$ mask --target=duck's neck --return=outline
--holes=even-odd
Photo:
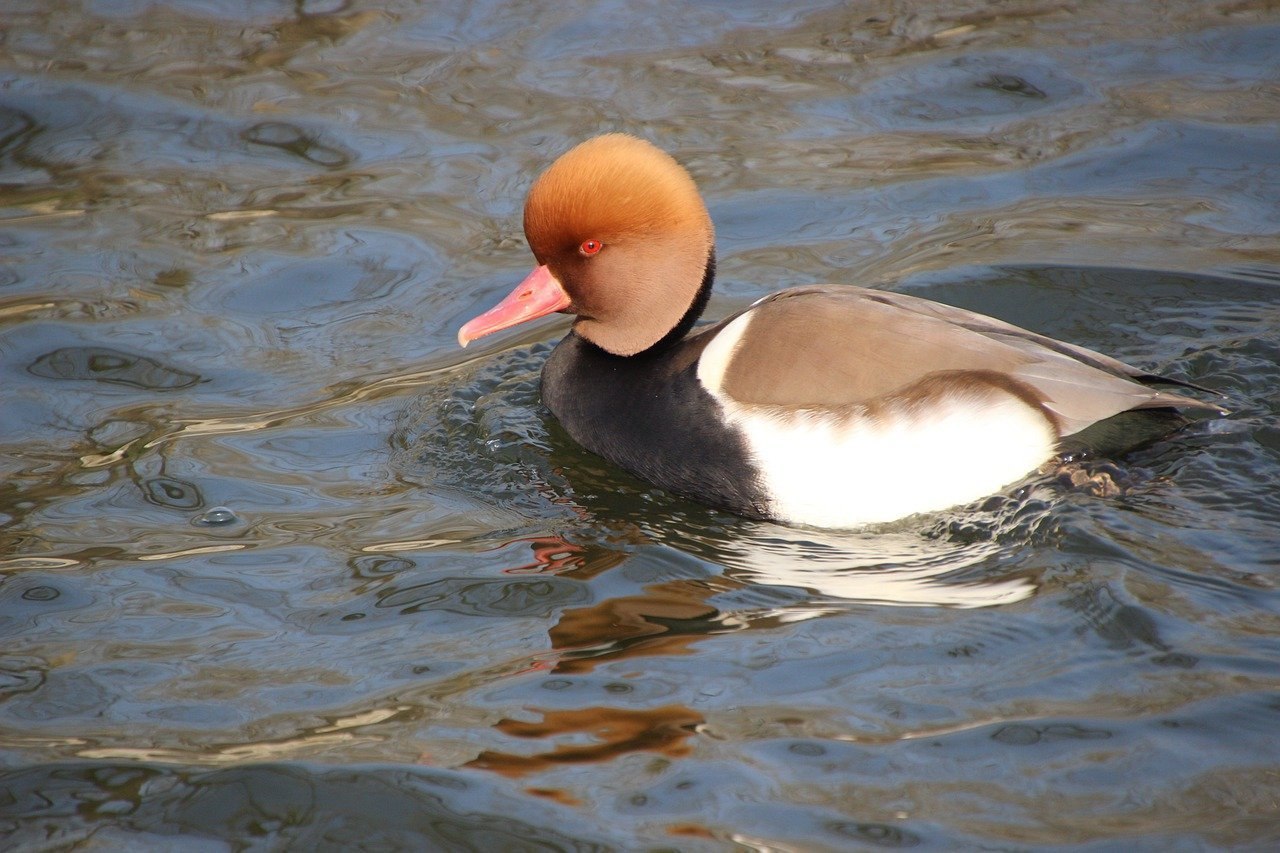
[[[714,282],[716,264],[715,251],[713,246],[709,251],[701,283],[687,311],[670,331],[652,346],[645,350],[641,354],[660,351],[683,339],[706,308]]]

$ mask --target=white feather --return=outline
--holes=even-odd
[[[748,310],[732,321],[715,335],[711,342],[705,348],[699,358],[697,370],[697,377],[703,386],[717,399],[722,398],[721,387],[724,374],[754,315]]]
[[[888,407],[872,418],[863,414],[744,406],[722,398],[726,416],[743,434],[770,500],[772,515],[780,521],[823,527],[848,527],[895,520],[912,514],[940,510],[988,496],[1029,473],[1052,456],[1057,436],[1043,416],[1014,396],[995,391],[994,395],[942,397],[923,406]]]

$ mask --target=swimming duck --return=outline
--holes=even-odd
[[[774,293],[711,326],[693,329],[707,303],[715,272],[714,226],[694,181],[676,159],[644,140],[612,133],[582,142],[555,161],[532,186],[524,210],[524,230],[537,266],[506,298],[459,329],[459,344],[556,312],[577,315],[571,329],[550,355],[542,372],[542,399],[567,432],[584,447],[659,487],[753,518],[829,528],[853,527],[961,505],[996,493],[1053,459],[1065,440],[1106,419],[1137,409],[1217,408],[1186,396],[1148,387],[1162,379],[1085,348],[1045,337],[990,317],[917,297],[844,285],[798,287]]]

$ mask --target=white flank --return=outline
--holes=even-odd
[[[916,513],[940,510],[991,495],[1030,472],[1051,456],[1057,437],[1044,417],[1014,396],[993,390],[991,394],[951,396],[933,400],[922,406],[885,407],[872,419],[858,412],[831,412],[744,406],[721,397],[727,419],[741,430],[761,474],[774,518],[790,523],[836,528],[891,521]]]
[[[731,322],[713,338],[699,357],[697,372],[697,379],[717,400],[721,400],[721,388],[724,374],[754,315],[749,310]]]

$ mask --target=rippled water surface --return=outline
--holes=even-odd
[[[1280,840],[1280,10],[1251,0],[1139,3],[471,3],[9,0],[0,15],[0,847],[22,849],[848,850],[881,848],[1267,849]],[[537,375],[563,320],[456,347],[456,327],[505,293],[531,265],[518,218],[531,178],[569,145],[605,129],[643,134],[690,166],[717,223],[722,269],[712,319],[781,286],[831,280],[898,289],[977,309],[1215,390],[1231,411],[1108,462],[1122,494],[1101,497],[1051,477],[1031,478],[978,505],[863,532],[814,532],[740,520],[657,491],[577,448],[538,403]]]

